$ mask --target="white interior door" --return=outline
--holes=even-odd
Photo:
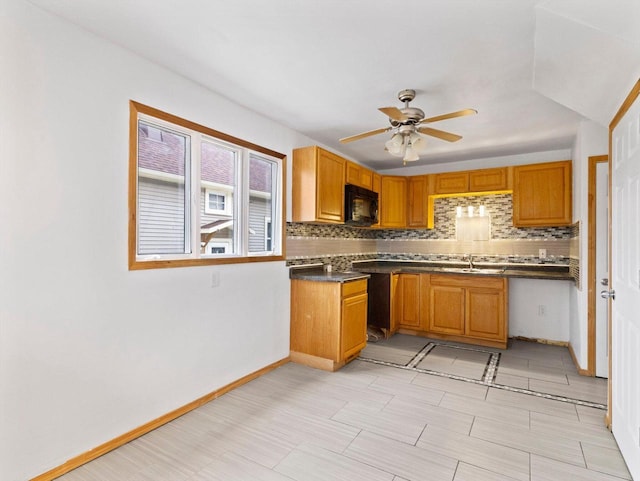
[[[596,263],[595,269],[597,282],[599,286],[602,279],[608,281],[609,274],[608,255],[608,181],[609,177],[608,172],[609,167],[608,162],[597,162],[596,167]],[[608,308],[607,301],[597,295],[596,300],[596,376],[606,378],[608,377],[609,363],[608,351],[609,347],[608,330]]]
[[[611,233],[612,244],[611,250],[610,288],[615,291],[615,299],[611,300],[611,353],[612,363],[611,386],[612,391],[611,408],[612,430],[631,473],[634,479],[640,480],[640,197],[640,97],[637,98],[612,131],[611,178],[612,182]]]

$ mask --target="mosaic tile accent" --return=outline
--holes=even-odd
[[[453,379],[494,388],[562,402],[604,410],[608,409],[606,405],[594,402],[519,388],[496,383],[495,380],[497,376],[501,354],[496,352],[472,347],[465,347],[452,344],[430,341],[418,351],[412,360],[408,363],[404,365],[360,356],[358,359],[362,361],[427,374]],[[440,345],[455,349],[463,349],[485,353],[489,355],[489,359],[485,368],[483,376],[481,380],[469,378],[462,376],[416,367],[429,353],[434,347]]]
[[[335,271],[348,271],[352,270],[352,263],[355,261],[361,261],[374,260],[378,258],[377,254],[373,253],[372,254],[350,255],[330,255],[318,257],[309,257],[294,259],[289,259],[285,262],[287,266],[292,266],[321,263],[319,264],[331,265]]]
[[[572,230],[570,242],[570,249],[569,270],[574,280],[576,287],[581,291],[580,264],[580,223],[579,221],[571,226]]]
[[[352,239],[356,238],[367,239],[376,239],[376,232],[374,229],[353,227],[341,224],[312,224],[287,222],[286,227],[286,237],[326,238],[347,238]]]
[[[551,264],[570,264],[570,257],[577,280],[579,280],[579,256],[570,255],[570,243],[577,243],[576,239],[579,235],[579,226],[539,228],[516,228],[512,226],[512,194],[497,194],[480,196],[448,197],[436,199],[434,203],[435,229],[366,229],[337,224],[286,223],[288,265],[315,262],[321,258],[323,263],[330,263],[341,266],[349,263],[350,259],[365,258],[375,258],[399,260],[457,261],[466,253],[473,253],[477,262],[495,262]],[[470,205],[477,208],[482,204],[491,218],[491,241],[460,242],[456,240],[455,223],[456,207]],[[539,259],[537,254],[540,248],[547,249],[547,259]]]

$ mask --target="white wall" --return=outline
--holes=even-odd
[[[587,283],[588,253],[588,165],[590,156],[603,155],[608,154],[608,133],[607,129],[591,121],[584,121],[580,123],[573,151],[573,216],[574,222],[580,222],[580,289],[573,285],[570,292],[570,336],[569,340],[581,369],[586,369],[588,364],[588,325],[588,287]]]
[[[569,297],[570,289],[574,285],[573,281],[510,278],[509,283],[509,337],[522,337],[565,342],[569,341]]]
[[[127,268],[127,195],[129,98],[289,155],[292,148],[313,142],[186,80],[19,0],[0,2],[0,399],[0,480],[24,481],[247,374],[289,355],[289,280],[284,262],[129,272]],[[220,274],[220,288],[210,288],[213,270]]]

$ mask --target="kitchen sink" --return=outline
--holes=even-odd
[[[444,272],[457,273],[463,273],[486,274],[501,274],[505,272],[505,268],[471,268],[449,267],[444,267],[439,269]]]

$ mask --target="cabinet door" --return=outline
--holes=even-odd
[[[381,185],[380,211],[381,227],[406,227],[406,203],[407,199],[406,190],[406,177],[384,176],[383,175]]]
[[[400,316],[398,320],[399,326],[414,329],[421,329],[420,304],[420,274],[400,274],[399,279],[398,293],[400,305],[399,310]]]
[[[569,225],[572,220],[571,195],[571,161],[566,161],[519,166],[514,167],[513,220],[514,226],[548,226]]]
[[[454,334],[459,335],[464,333],[465,311],[465,289],[461,287],[432,285],[429,293],[430,301],[429,324],[429,331],[444,334]]]
[[[368,297],[366,293],[361,294],[344,298],[342,302],[342,319],[341,348],[342,354],[341,359],[346,359],[362,350],[366,346],[367,326],[367,305]]]
[[[506,340],[505,331],[504,306],[504,291],[500,290],[475,288],[468,288],[466,298],[466,315],[465,335],[478,338],[496,340]]]
[[[344,195],[345,173],[345,160],[338,156],[323,150],[318,149],[317,178],[317,204],[316,216],[318,220],[338,222],[344,222]]]
[[[361,186],[370,190],[372,190],[373,186],[373,172],[365,168],[361,168],[360,171],[360,186]]]
[[[469,172],[454,172],[450,173],[435,174],[434,194],[438,194],[464,193],[469,191]]]
[[[482,192],[504,190],[508,190],[508,183],[507,168],[496,168],[492,169],[486,169],[469,172],[469,191],[474,192]]]
[[[408,212],[407,225],[410,227],[427,227],[427,211],[428,203],[427,199],[428,193],[428,176],[414,176],[408,178]]]

